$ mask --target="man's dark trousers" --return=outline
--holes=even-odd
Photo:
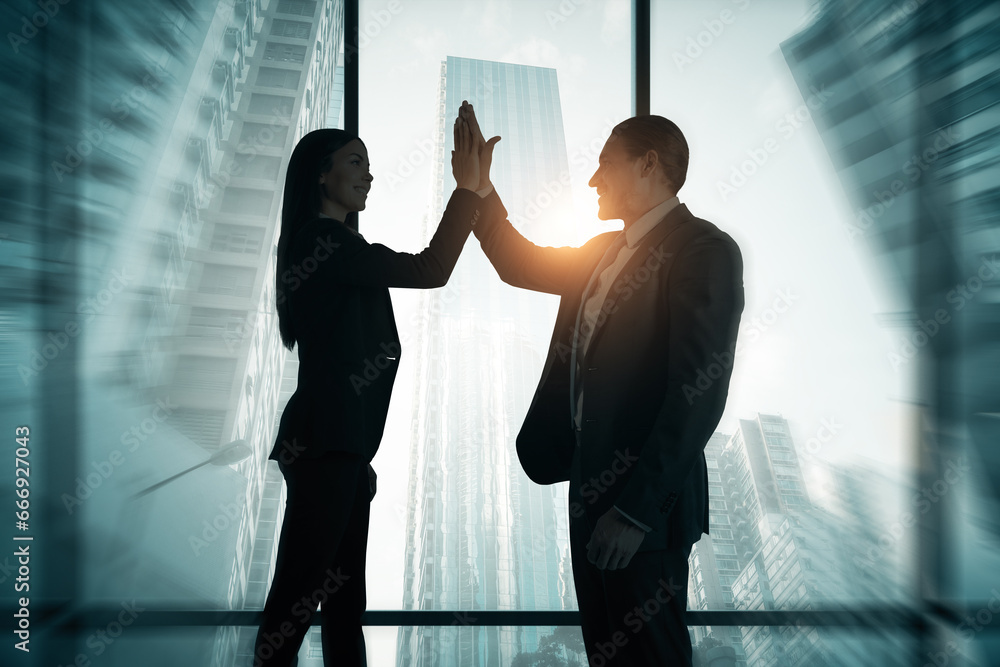
[[[692,546],[644,551],[635,554],[626,568],[602,571],[588,561],[586,547],[594,528],[584,514],[576,518],[570,513],[570,541],[573,571],[584,642],[591,667],[691,666],[692,648],[685,620],[688,578],[688,559]],[[580,504],[578,454],[573,457],[573,472],[570,483],[570,508]]]

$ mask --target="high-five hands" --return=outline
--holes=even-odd
[[[613,507],[599,518],[586,548],[588,561],[601,570],[624,569],[637,551],[645,536],[645,531],[627,520],[616,508]]]
[[[464,188],[475,191],[480,181],[480,158],[472,128],[460,112],[455,122],[454,129],[454,148],[451,155],[452,171],[458,188]]]
[[[473,105],[464,100],[459,112],[459,118],[464,118],[471,128],[479,156],[479,168],[480,178],[477,190],[482,190],[491,184],[490,177],[490,170],[494,147],[501,137],[496,135],[487,141],[484,138],[474,112]]]

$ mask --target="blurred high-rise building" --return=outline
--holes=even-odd
[[[29,280],[13,292],[24,307],[23,320],[51,332],[73,325],[57,355],[38,365],[26,345],[12,346],[11,368],[23,367],[24,404],[62,412],[30,423],[47,423],[47,437],[60,444],[57,460],[37,463],[47,471],[46,494],[53,500],[40,539],[61,546],[44,565],[36,600],[117,606],[124,599],[146,608],[261,609],[269,582],[283,495],[280,473],[267,460],[278,413],[295,383],[280,384],[287,355],[279,342],[275,310],[275,253],[284,173],[293,145],[305,132],[325,125],[336,82],[335,65],[342,47],[343,1],[241,0],[231,2],[169,0],[159,3],[52,4],[61,14],[23,48],[24,64],[41,65],[37,96],[49,117],[35,121],[18,117],[22,138],[9,143],[14,151],[48,156],[33,186],[47,207],[28,216],[11,206],[18,219],[34,218],[38,226],[11,227],[18,239],[4,253],[38,243],[37,277],[61,267],[46,280],[55,291],[44,300],[31,293]],[[225,667],[248,664],[255,629],[222,626],[161,643],[160,662]],[[150,662],[148,643],[117,642],[109,659],[120,665]],[[65,634],[76,646],[53,648],[43,663],[56,665],[84,645],[83,635]],[[212,456],[234,441],[242,441],[244,458],[206,466]],[[51,145],[30,147],[32,132],[51,138]]]
[[[576,609],[568,547],[568,522],[565,485],[539,486],[524,476],[514,450],[514,440],[540,375],[557,306],[556,297],[520,291],[502,283],[472,238],[446,287],[427,293],[418,309],[424,316],[416,343],[419,364],[412,418],[403,609],[455,609],[475,615],[475,609],[552,610]],[[538,244],[570,229],[568,166],[556,74],[552,69],[449,57],[441,66],[433,201],[427,223],[436,224],[455,184],[444,170],[451,143],[451,122],[463,99],[472,102],[485,135],[502,135],[493,161],[492,180],[508,209],[513,225]],[[460,617],[451,626],[399,629],[396,664],[411,667],[466,667],[509,664],[520,653],[533,653],[552,629],[533,627],[464,627]],[[572,646],[562,653],[575,659]]]
[[[154,532],[123,523],[117,529],[129,531],[129,564],[114,562],[116,577],[140,599],[174,600],[226,609],[261,609],[270,579],[284,493],[280,473],[267,460],[278,416],[295,383],[282,375],[297,366],[279,342],[275,309],[275,255],[284,172],[293,146],[306,131],[325,126],[335,83],[335,67],[342,40],[342,2],[280,0],[263,7],[260,0],[243,0],[224,7],[216,3],[177,14],[177,21],[162,32],[163,49],[146,54],[167,69],[163,77],[178,87],[175,107],[156,109],[156,151],[134,141],[121,146],[149,193],[125,203],[139,225],[108,256],[126,258],[136,277],[130,288],[144,297],[129,319],[136,327],[107,338],[105,345],[121,366],[120,375],[136,397],[168,397],[169,413],[144,449],[135,454],[139,480],[148,485],[241,439],[252,452],[232,469],[209,473],[210,466],[151,492],[128,506],[160,529]],[[199,661],[219,667],[249,664],[255,629],[221,626],[208,656],[199,648]],[[170,52],[185,53],[193,66],[187,73],[169,70]],[[103,586],[102,595],[126,594]],[[199,475],[214,475],[209,486]]]
[[[831,512],[843,533],[845,554],[857,574],[857,586],[852,596],[857,599],[880,601],[898,601],[904,599],[913,570],[912,553],[902,547],[909,541],[908,536],[898,536],[891,527],[899,520],[899,515],[893,516],[888,509],[897,507],[900,494],[910,502],[920,492],[918,488],[890,477],[881,470],[857,464],[848,466],[828,464],[821,464],[829,476],[831,493],[822,506]]]
[[[1000,6],[989,0],[972,0],[962,3],[824,0],[809,25],[782,44],[783,55],[804,97],[822,89],[829,100],[811,111],[853,211],[844,229],[857,246],[879,260],[882,278],[895,289],[906,310],[882,315],[883,324],[899,333],[886,361],[894,370],[916,372],[912,402],[926,409],[926,438],[933,441],[942,463],[965,454],[979,458],[984,500],[973,505],[990,508],[1000,493],[1000,451],[993,445],[1000,436],[1000,376],[991,370],[1000,365],[1000,342],[995,334],[1000,323],[1000,187],[997,101]],[[930,528],[924,558],[942,562],[951,557],[934,546],[963,540],[933,533],[949,531],[944,517],[958,510],[945,498],[925,519]],[[917,480],[917,487],[933,482],[943,471],[923,461],[919,466],[927,477]],[[1000,528],[994,514],[982,522],[998,536]],[[973,583],[969,594],[979,595]]]
[[[857,593],[853,565],[845,558],[841,525],[820,508],[808,507],[786,514],[770,514],[760,527],[764,545],[751,558],[732,586],[736,608],[740,610],[806,609],[827,608],[851,599]],[[746,663],[749,667],[816,665],[898,664],[887,657],[874,664],[874,656],[892,655],[885,643],[857,635],[830,636],[813,628],[798,625],[776,628],[765,626],[749,626],[741,628]]]

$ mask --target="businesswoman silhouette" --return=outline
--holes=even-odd
[[[283,412],[270,459],[276,460],[288,487],[273,579],[256,638],[253,666],[297,665],[296,657],[317,605],[321,604],[324,665],[366,665],[365,645],[360,620],[366,605],[365,564],[370,502],[375,492],[375,476],[370,464],[379,446],[401,351],[388,287],[433,288],[445,285],[483,205],[475,190],[479,183],[479,160],[471,132],[463,120],[456,119],[452,171],[458,185],[427,248],[415,254],[394,251],[381,244],[367,242],[358,231],[357,212],[364,209],[372,181],[366,148],[360,139],[339,129],[321,129],[306,134],[294,149],[287,168],[277,255],[276,300],[281,341],[290,349],[297,343],[300,362],[297,388]]]

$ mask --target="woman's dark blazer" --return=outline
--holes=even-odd
[[[357,453],[370,463],[380,445],[401,350],[388,287],[433,288],[445,285],[484,204],[474,191],[457,188],[449,201],[441,221],[427,248],[416,254],[396,252],[381,244],[370,244],[348,226],[330,218],[313,218],[298,231],[288,247],[289,259],[278,298],[290,299],[289,309],[300,360],[297,389],[287,403],[269,458],[289,464],[299,458],[315,458],[329,451]]]

